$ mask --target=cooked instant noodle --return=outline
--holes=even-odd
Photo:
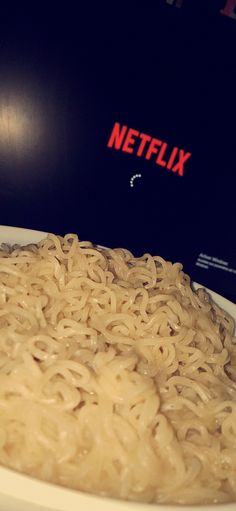
[[[123,499],[149,502],[189,504],[218,503],[236,501],[236,348],[233,337],[234,321],[215,304],[204,290],[193,291],[189,278],[183,273],[181,263],[174,264],[148,254],[135,258],[129,251],[121,249],[103,249],[78,240],[76,235],[68,234],[64,238],[51,235],[38,244],[21,247],[2,246],[0,253],[0,464],[43,480],[80,490]]]

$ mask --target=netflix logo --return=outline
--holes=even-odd
[[[138,157],[153,161],[156,165],[174,173],[177,173],[178,176],[184,176],[185,166],[191,156],[191,153],[177,147],[170,147],[168,143],[153,137],[150,135],[140,132],[133,128],[129,128],[125,125],[115,122],[111,132],[107,143],[107,147],[137,156]]]

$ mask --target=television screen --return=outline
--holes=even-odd
[[[235,2],[196,2],[163,0],[144,6],[111,9],[58,6],[56,10],[37,6],[28,11],[4,12],[1,17],[0,56],[0,202],[1,224],[33,228],[58,233],[77,232],[80,237],[107,246],[125,246],[137,255],[146,252],[156,253],[172,261],[181,261],[193,279],[236,302],[235,211],[235,116],[236,64],[235,58],[236,36]]]

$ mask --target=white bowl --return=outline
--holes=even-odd
[[[98,511],[150,511],[154,509],[158,511],[200,511],[235,511],[236,507],[235,503],[219,505],[193,506],[161,505],[142,504],[117,500],[95,496],[67,489],[51,484],[40,481],[4,468],[0,466],[0,511]],[[0,243],[21,244],[21,245],[38,242],[48,234],[44,232],[5,226],[0,226]],[[227,311],[230,315],[236,319],[236,305],[230,302],[213,291],[209,290],[210,293],[215,302]],[[196,288],[201,286],[199,284],[195,284]]]

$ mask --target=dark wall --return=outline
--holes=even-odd
[[[0,22],[0,223],[62,233],[69,231],[107,246],[125,245],[137,254],[146,251],[155,252],[171,260],[182,260],[185,269],[195,279],[236,301],[235,212],[235,159],[236,21],[220,12],[227,2],[188,2],[168,2],[163,1],[149,3],[144,9],[141,2],[115,10],[93,8],[79,9],[68,3],[56,8],[42,8],[37,2],[31,10],[15,9],[3,11]],[[141,133],[149,137],[141,156],[137,156],[142,138]],[[108,144],[115,122],[118,136]],[[175,147],[177,152],[173,163],[167,168]],[[178,161],[189,153],[186,162],[178,167]],[[130,181],[137,173],[142,175]]]

